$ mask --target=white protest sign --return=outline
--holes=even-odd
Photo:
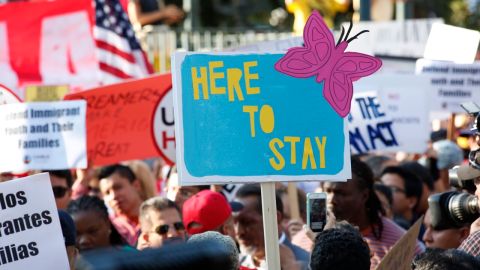
[[[12,103],[16,103],[21,102],[20,98],[11,90],[8,88],[0,84],[0,105],[8,104]]]
[[[377,22],[359,22],[355,23],[354,27],[357,31],[364,30],[369,30],[368,34],[369,38],[357,39],[349,43],[349,50],[357,51],[365,53],[371,53],[376,55],[418,58],[423,56],[425,47],[431,28],[434,23],[442,23],[443,19],[416,19],[412,20]],[[344,24],[344,28],[348,29],[348,24]]]
[[[85,125],[86,103],[83,99],[78,101],[67,101],[9,104],[0,107],[0,148],[4,154],[0,156],[0,172],[11,171],[22,171],[32,169],[50,169],[83,168],[87,167],[86,146],[86,130]]]
[[[378,74],[364,79],[355,85],[355,93],[352,103],[351,115],[353,120],[349,122],[351,149],[353,153],[362,153],[374,151],[402,151],[414,153],[423,153],[426,149],[430,130],[429,125],[427,99],[428,79],[422,76],[391,74]]]
[[[290,48],[298,46],[302,46],[303,42],[303,37],[292,37],[290,38],[278,40],[268,41],[257,42],[252,44],[241,46],[228,48],[221,51],[230,52],[275,52],[286,51]]]
[[[480,32],[459,27],[443,24],[436,23],[432,27],[427,43],[425,47],[424,58],[433,60],[450,61],[460,63],[470,64],[474,62],[480,40]]]
[[[0,183],[0,211],[1,215],[0,226],[0,270],[22,270],[26,269],[47,270],[53,269],[64,270],[70,269],[58,214],[48,174],[44,173]]]
[[[449,62],[435,61],[423,59],[418,59],[416,66],[416,73],[428,76],[430,82],[429,107],[431,111],[447,111],[453,113],[462,113],[466,112],[460,106],[461,102],[476,101],[480,99],[480,68],[480,62],[476,62],[472,64],[457,64]]]
[[[159,151],[166,161],[171,163],[175,163],[176,159],[175,135],[174,124],[174,117],[173,96],[172,89],[168,89],[162,96],[155,111],[153,123],[154,134],[154,138],[156,142],[157,147],[160,147]]]

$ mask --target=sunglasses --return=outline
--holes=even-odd
[[[170,225],[168,224],[162,224],[164,225],[159,225],[155,230],[156,233],[160,235],[166,235],[168,232],[170,228]],[[173,223],[173,226],[177,232],[186,230],[185,229],[184,224],[181,222],[177,222]]]
[[[60,186],[54,186],[52,187],[55,198],[60,198],[64,197],[68,190],[68,188]]]

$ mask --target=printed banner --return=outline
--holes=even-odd
[[[323,85],[315,82],[315,78],[300,80],[276,71],[273,66],[284,55],[278,54],[247,54],[243,53],[229,54],[195,54],[177,53],[174,57],[174,74],[175,130],[177,142],[177,163],[181,185],[235,182],[247,182],[309,180],[346,180],[351,176],[350,165],[350,158],[346,120],[337,114],[322,95]]]
[[[416,66],[416,73],[428,76],[430,82],[429,107],[431,111],[438,111],[454,113],[462,113],[466,112],[460,106],[461,103],[480,100],[480,69],[480,62],[476,62],[472,64],[457,64],[448,62],[434,61],[423,59],[418,59]]]
[[[0,107],[0,148],[4,154],[0,156],[0,172],[29,170],[30,169],[49,170],[73,168],[83,168],[87,166],[85,130],[86,103],[83,101],[22,103],[4,105]]]
[[[351,114],[349,120],[350,139],[352,154],[364,153],[378,151],[387,151],[391,152],[402,151],[412,153],[423,153],[426,149],[429,138],[430,129],[429,122],[428,96],[429,80],[423,76],[400,74],[378,74],[363,79],[356,83]]]
[[[0,228],[0,269],[16,270],[33,269],[45,270],[50,269],[66,270],[70,269],[58,214],[48,172],[0,183],[0,209],[1,213]]]
[[[163,97],[171,87],[171,74],[165,74],[143,79],[105,86],[66,96],[66,100],[83,99],[87,101],[87,141],[88,161],[95,165],[104,165],[111,164],[126,160],[156,157],[162,155],[157,148],[153,127],[154,116],[158,106]],[[169,133],[158,140],[166,139],[166,145],[174,144],[174,135]],[[165,120],[169,124],[174,120],[170,112],[165,111]]]

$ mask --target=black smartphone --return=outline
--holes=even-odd
[[[326,204],[327,197],[326,193],[322,192],[323,193],[307,193],[307,224],[313,232],[319,232],[323,231],[327,221],[327,208],[326,210],[327,202]]]

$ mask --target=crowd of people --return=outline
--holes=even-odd
[[[352,178],[345,182],[305,182],[297,185],[297,191],[300,219],[293,219],[286,184],[276,183],[277,228],[267,228],[278,230],[281,269],[375,269],[395,244],[418,219],[425,216],[416,245],[412,269],[480,269],[480,262],[477,258],[480,254],[480,219],[470,223],[444,222],[438,225],[438,209],[429,208],[429,199],[454,188],[449,186],[448,169],[465,162],[462,150],[454,143],[444,138],[436,139],[432,137],[431,151],[426,156],[400,161],[386,155],[371,154],[351,157]],[[210,239],[221,243],[231,261],[225,269],[266,269],[264,230],[261,199],[261,189],[259,184],[238,184],[235,188],[217,185],[191,186],[180,186],[175,165],[168,165],[160,160],[147,160],[73,170],[48,171],[61,221],[65,242],[73,269],[82,269],[84,255],[108,248],[121,251],[137,252]],[[306,224],[306,196],[307,192],[323,192],[327,194],[328,223],[321,233],[313,233]],[[2,182],[27,174],[2,173]],[[474,194],[476,187],[464,188],[455,191]],[[477,195],[480,195],[480,181],[475,178],[472,182],[476,185]]]

